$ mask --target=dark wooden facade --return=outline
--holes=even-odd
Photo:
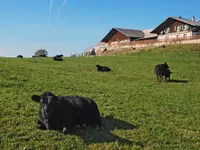
[[[187,24],[180,21],[173,20],[175,21],[169,26],[170,30],[169,33],[174,33],[178,32],[174,29],[178,26],[181,26],[188,25],[188,29],[186,30],[190,30],[192,27],[192,26]]]
[[[181,31],[188,31],[192,29],[193,27],[193,26],[184,22],[182,22],[178,20],[171,18],[169,18],[161,24],[150,33],[155,33],[159,35],[161,34],[176,33],[177,33]],[[180,31],[178,31],[178,30],[178,25],[180,29]],[[169,31],[167,33],[167,27]],[[187,25],[187,29],[185,29],[186,27]]]
[[[170,33],[172,33],[176,32],[175,29],[175,27],[181,25],[185,25],[185,24],[179,21],[174,21],[170,27]]]
[[[101,42],[109,43],[112,42],[120,41],[127,40],[131,39],[131,38],[125,35],[113,28],[102,40]]]
[[[130,40],[130,38],[119,32],[120,31],[115,30],[115,34],[110,38],[108,42],[112,42],[119,41],[128,40],[126,39]]]

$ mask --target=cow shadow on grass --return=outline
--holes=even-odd
[[[119,129],[120,130],[131,130],[136,129],[136,126],[127,122],[114,118],[110,116],[105,116],[107,117],[102,117],[102,127],[98,129],[99,128],[95,128],[87,127],[87,129],[76,131],[74,134],[82,138],[86,144],[96,143],[113,142],[117,142],[131,145],[133,144],[137,145],[137,143],[131,143],[133,142],[126,139],[124,139],[118,136],[113,134],[112,131]]]
[[[180,80],[176,79],[172,79],[167,82],[178,83],[188,83],[188,80]]]

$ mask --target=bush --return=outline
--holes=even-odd
[[[47,57],[48,56],[48,52],[44,49],[40,49],[36,51],[34,55],[36,57]]]

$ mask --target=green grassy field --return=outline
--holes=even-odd
[[[56,62],[49,58],[26,58],[22,59],[12,58],[0,58],[0,150],[21,150],[38,149],[45,150],[64,149],[68,150],[77,149],[111,150],[122,149],[199,149],[200,145],[200,91],[200,59],[189,60],[185,59],[170,59],[171,57],[157,58],[138,58],[130,54],[122,56],[64,58],[64,62]],[[85,96],[93,98],[96,102],[102,115],[103,125],[101,129],[95,129],[79,130],[72,135],[65,135],[56,131],[43,131],[36,128],[36,120],[40,105],[31,100],[32,94],[40,94],[45,91],[51,91],[57,95],[76,95]],[[155,65],[166,61],[173,72],[171,78],[179,82],[167,82],[157,83],[155,75],[153,71]],[[96,72],[95,64],[100,64],[109,66],[113,71],[109,73],[102,73]],[[188,82],[181,82],[184,80]]]

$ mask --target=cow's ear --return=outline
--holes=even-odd
[[[40,96],[38,95],[32,95],[31,98],[32,100],[39,103],[40,99]]]

